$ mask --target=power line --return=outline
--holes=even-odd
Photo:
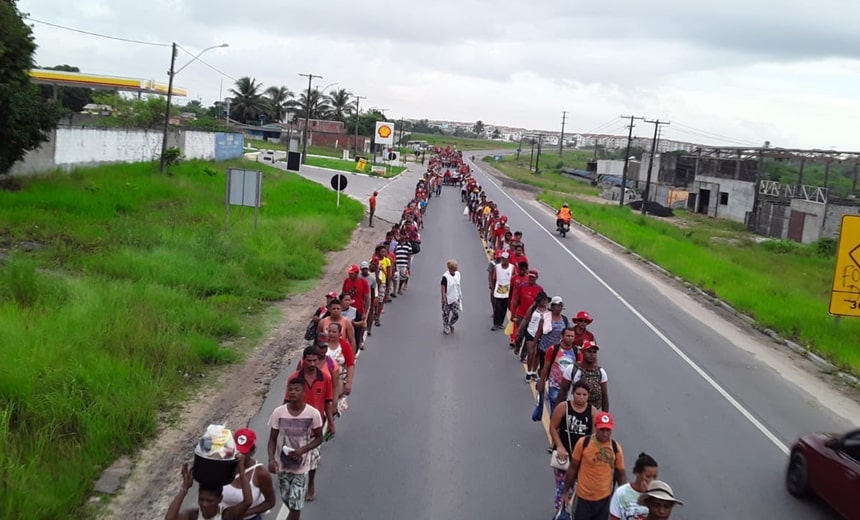
[[[98,33],[61,25],[25,16],[25,19],[37,23],[61,29],[88,35],[112,40],[145,45],[169,47],[173,44],[163,43],[151,42],[120,37]]]
[[[227,78],[237,82],[238,80],[205,61],[199,57],[192,61],[198,61],[209,68]],[[194,54],[188,50],[177,44],[177,47],[189,55],[194,56]]]
[[[733,142],[746,145],[754,144],[749,141],[719,134],[717,133],[699,129],[691,126],[676,122],[675,124],[683,129],[687,129],[687,133],[696,133],[704,136],[729,142]]]

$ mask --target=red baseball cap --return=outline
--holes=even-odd
[[[537,270],[535,269],[529,269],[527,274],[530,276],[538,277],[539,274]]]
[[[614,420],[611,414],[607,412],[599,412],[595,417],[594,421],[595,429],[605,429],[614,430]]]
[[[326,296],[326,298],[336,299],[338,298],[338,294],[337,293],[332,291],[333,292],[329,292]]]
[[[590,349],[599,351],[599,346],[594,342],[589,340],[585,340],[582,345],[581,350],[586,350]]]
[[[350,274],[354,274],[359,273],[360,270],[358,265],[354,264],[349,267],[348,272]]]
[[[243,428],[238,430],[234,434],[234,439],[237,451],[243,454],[247,454],[255,447],[256,435],[252,429]]]

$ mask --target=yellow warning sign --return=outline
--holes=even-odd
[[[356,163],[356,170],[364,173],[367,163],[366,159],[362,158],[360,158]]]
[[[837,257],[832,286],[829,312],[834,315],[860,317],[860,215],[844,215],[842,219],[838,245]]]

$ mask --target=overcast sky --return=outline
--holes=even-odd
[[[280,0],[237,1],[233,0],[19,0],[19,7],[36,19],[94,32],[159,43],[176,42],[193,53],[225,41],[230,47],[207,52],[203,59],[233,78],[252,76],[267,86],[284,85],[295,91],[308,87],[300,72],[324,76],[314,83],[321,88],[331,83],[366,97],[361,106],[386,108],[388,117],[447,119],[558,131],[563,110],[568,111],[567,131],[625,133],[619,114],[633,114],[673,121],[663,132],[668,138],[723,145],[759,145],[768,139],[775,146],[851,150],[860,150],[860,134],[853,129],[860,118],[860,34],[855,23],[860,17],[860,2],[853,0],[823,0],[801,3],[788,0],[726,0],[706,3],[689,0],[615,0],[611,2],[577,2],[570,0],[441,0],[410,2],[384,0],[287,2]],[[166,80],[170,56],[169,48],[113,41],[34,23],[38,65],[71,64],[86,72]],[[226,93],[234,81],[197,62],[177,75],[176,83],[207,105]],[[639,123],[634,135],[650,135],[654,126]],[[192,57],[181,51],[177,69]]]

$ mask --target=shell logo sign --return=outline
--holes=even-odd
[[[385,145],[394,145],[394,127],[393,123],[385,122],[376,122],[376,130],[375,143]]]

